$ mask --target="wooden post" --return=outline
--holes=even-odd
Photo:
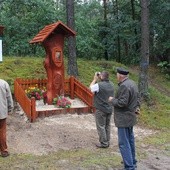
[[[36,101],[34,97],[32,97],[31,100],[31,120],[29,121],[34,122],[35,122],[36,118],[37,118],[36,111]]]
[[[72,75],[70,78],[70,98],[73,99],[74,99],[74,77]]]

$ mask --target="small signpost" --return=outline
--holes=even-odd
[[[2,62],[2,38],[4,27],[2,26],[0,26],[0,62]]]

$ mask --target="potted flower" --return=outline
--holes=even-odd
[[[71,102],[67,99],[69,98],[67,98],[62,95],[63,96],[58,96],[58,97],[53,99],[53,104],[56,104],[58,107],[63,108],[70,108],[71,106]]]
[[[25,92],[27,94],[28,98],[36,97],[35,98],[36,100],[40,100],[45,98],[46,99],[47,98],[46,91],[46,87],[39,88],[36,84],[35,86],[31,86],[26,89]]]

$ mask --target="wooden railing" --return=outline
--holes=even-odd
[[[15,98],[18,102],[22,108],[23,110],[24,111],[31,122],[33,121],[32,118],[32,112],[35,113],[35,105],[32,105],[33,101],[31,101],[36,99],[32,99],[30,100],[25,93],[24,89],[22,87],[19,82],[21,82],[18,80],[20,79],[14,81],[14,94]]]
[[[34,122],[37,117],[36,110],[36,105],[35,98],[33,98],[29,99],[26,94],[24,90],[31,86],[37,86],[40,88],[45,86],[46,88],[47,84],[47,79],[16,79],[14,83],[14,95],[16,99],[31,122]],[[90,111],[93,112],[94,108],[93,107],[93,93],[85,86],[76,79],[73,77],[68,78],[70,79],[65,79],[64,84],[64,90],[65,94],[70,96],[71,99],[73,99],[76,97],[80,98],[82,101],[88,105]]]
[[[44,86],[46,86],[47,82],[47,80],[45,79],[19,79],[19,78],[14,81],[14,95],[16,99],[22,108],[23,110],[26,114],[29,120],[32,122],[36,119],[37,115],[36,117],[36,109],[35,98],[33,98],[29,99],[26,94],[25,92],[25,88],[26,89],[31,86],[36,86],[36,85],[40,88]]]
[[[74,77],[70,77],[70,85],[71,89],[70,92],[71,90],[70,97],[72,98],[76,97],[75,96],[79,98],[90,107],[91,107],[92,110],[93,108],[93,93],[85,86],[76,79]]]

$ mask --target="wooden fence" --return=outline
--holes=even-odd
[[[25,91],[28,87],[32,86],[36,86],[39,88],[46,87],[47,85],[47,79],[23,79],[17,78],[14,82],[14,95],[18,103],[19,103],[23,110],[24,111],[31,122],[34,122],[38,115],[36,111],[36,103],[35,98],[33,98],[29,99],[26,94]],[[75,78],[73,77],[68,78],[70,79],[65,79],[64,84],[64,90],[65,94],[70,96],[71,99],[73,99],[76,97],[77,97],[82,100],[82,101],[88,105],[88,110],[89,112],[93,112],[94,108],[93,107],[93,93],[85,86],[81,83]]]

